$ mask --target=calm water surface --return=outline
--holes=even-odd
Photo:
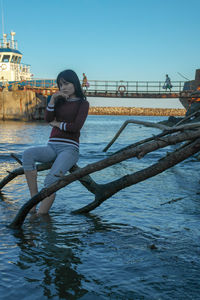
[[[1,274],[0,289],[0,299],[84,299],[88,300],[103,299],[200,299],[200,198],[199,171],[200,165],[194,157],[153,178],[121,191],[88,215],[72,215],[71,211],[85,205],[93,200],[93,196],[78,182],[73,183],[58,192],[56,200],[48,216],[37,218],[33,216],[28,216],[25,221],[22,230],[16,231],[10,229],[6,226],[11,222],[22,205],[29,199],[29,195],[24,176],[20,176],[3,188],[0,197],[0,270]],[[157,129],[147,128],[136,125],[129,125],[117,141],[110,149],[108,153],[101,152],[126,119],[132,117],[120,116],[89,116],[87,121],[82,131],[79,166],[83,166],[104,158],[115,151],[131,143],[158,133]],[[42,145],[46,143],[50,132],[48,125],[42,123],[0,122],[0,175],[1,179],[7,174],[7,170],[11,170],[20,166],[10,156],[11,151],[21,156],[25,148],[33,145]],[[148,155],[141,160],[132,159],[94,174],[92,177],[99,183],[104,183],[149,166],[171,150],[170,146],[167,150],[160,150]],[[157,121],[164,118],[152,117],[133,117],[140,120]],[[40,188],[42,188],[45,172],[39,174],[38,180]],[[178,198],[182,199],[170,204],[160,205],[166,202]]]

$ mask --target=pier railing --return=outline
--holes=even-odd
[[[165,82],[163,81],[111,81],[90,80],[89,82],[89,86],[87,89],[88,91],[111,92],[130,93],[166,93],[166,91],[163,87]],[[183,89],[185,81],[173,81],[172,84],[172,89],[171,89],[174,92],[181,92]],[[169,92],[171,91],[167,90]]]
[[[166,93],[166,89],[163,88],[165,82],[163,81],[121,81],[123,80],[117,81],[90,80],[88,81],[89,85],[88,87],[82,87],[85,89],[89,91],[110,92],[120,92],[151,93]],[[50,79],[37,79],[33,80],[29,80],[20,82],[19,80],[18,85],[42,88],[55,88],[57,87],[56,80]],[[170,89],[174,92],[179,92],[183,91],[183,89],[185,81],[172,81],[172,89]]]
[[[191,85],[190,87],[190,82],[187,82],[187,88],[184,92],[185,81],[171,81],[172,87],[171,89],[165,89],[165,81],[117,81],[93,80],[89,80],[87,86],[84,86],[82,81],[81,83],[84,91],[87,96],[94,97],[116,97],[139,98],[152,98],[154,97],[159,98],[163,98],[167,97],[172,98],[179,98],[184,93],[188,93],[192,92],[195,88]],[[21,81],[17,82],[19,86],[24,88],[34,90],[44,94],[51,94],[55,92],[57,88],[56,80],[52,79],[32,79],[34,80]],[[12,87],[12,84],[17,84],[14,82],[9,82],[10,87]]]

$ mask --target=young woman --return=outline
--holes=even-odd
[[[78,161],[79,153],[79,141],[80,131],[88,115],[89,104],[84,94],[83,93],[79,79],[75,72],[71,70],[65,70],[58,75],[57,80],[59,91],[52,95],[45,112],[45,120],[53,127],[50,136],[47,146],[30,148],[24,151],[23,156],[23,165],[27,182],[30,192],[32,198],[37,192],[38,194],[36,162],[47,162],[54,161],[49,173],[46,177],[44,182],[44,186],[47,187],[59,180],[58,176],[63,175]],[[55,194],[52,195],[44,199],[40,204],[38,211],[39,214],[46,214],[51,207],[55,198]],[[31,212],[36,212],[36,207],[32,208]]]

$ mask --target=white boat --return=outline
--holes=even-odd
[[[3,34],[3,39],[0,40],[0,83],[3,83],[17,81],[30,80],[32,76],[30,68],[30,65],[25,64],[21,63],[22,58],[23,54],[17,49],[17,41],[14,40],[15,32],[10,32],[11,38],[9,39],[7,34]]]

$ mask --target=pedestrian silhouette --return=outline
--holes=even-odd
[[[89,86],[89,85],[86,74],[84,72],[83,74],[82,87],[84,88],[85,86],[86,90]]]
[[[166,75],[166,79],[164,84],[163,89],[167,89],[165,90],[169,89],[171,93],[171,88],[173,87],[171,83],[171,81],[167,73]]]

